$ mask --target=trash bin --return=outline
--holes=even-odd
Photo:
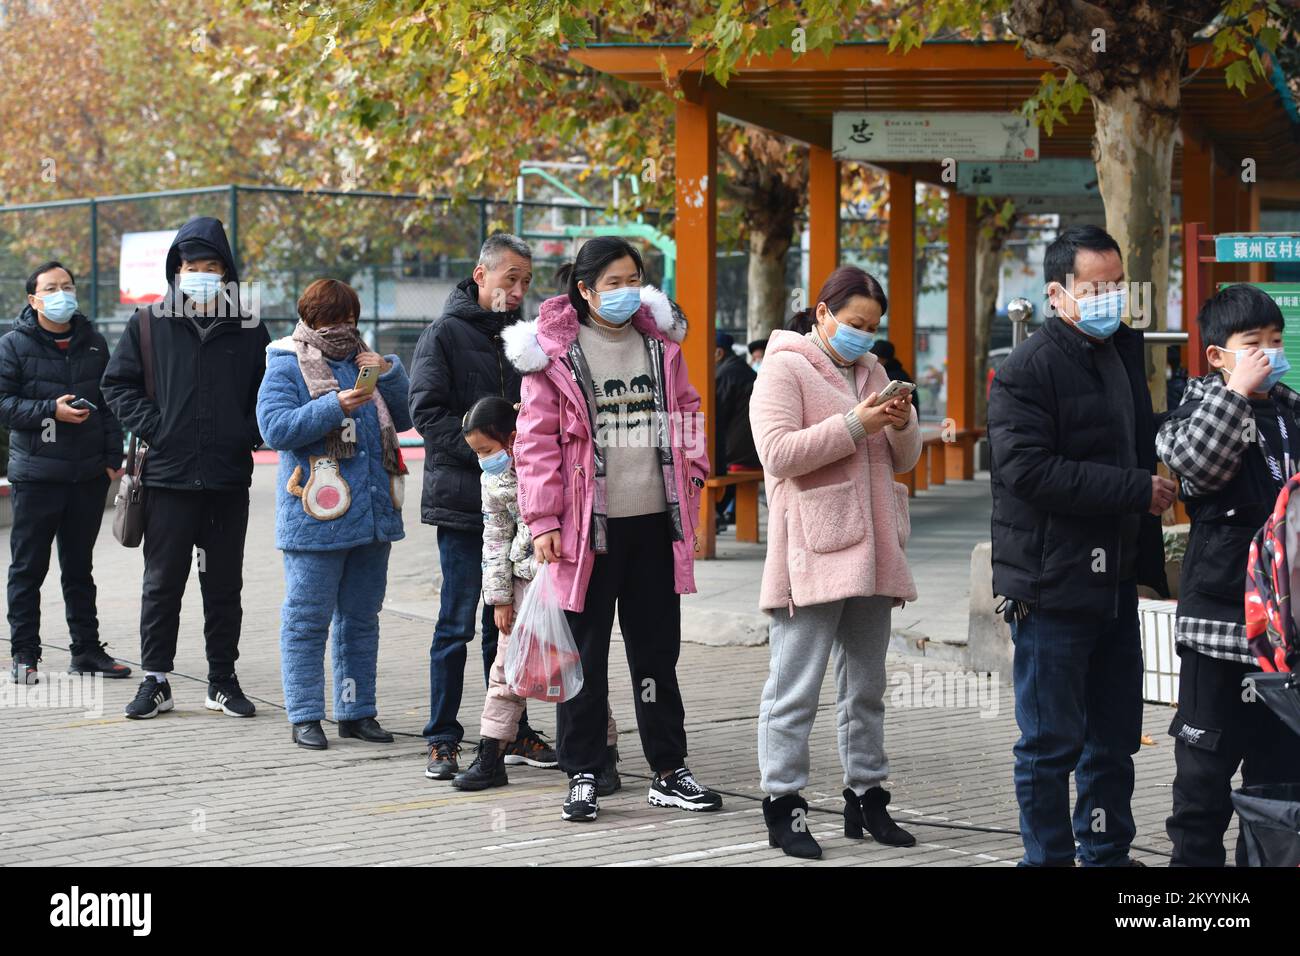
[[[1232,801],[1240,821],[1241,838],[1245,845],[1249,867],[1300,867],[1300,783],[1287,783],[1244,787],[1233,792]]]

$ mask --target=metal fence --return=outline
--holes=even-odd
[[[330,276],[352,284],[362,301],[361,327],[373,347],[409,358],[420,332],[439,315],[453,286],[471,273],[482,241],[494,230],[520,231],[534,247],[534,280],[524,311],[534,313],[543,299],[557,292],[553,278],[559,266],[573,257],[584,231],[633,232],[603,209],[574,202],[435,198],[361,191],[299,190],[280,187],[228,185],[202,188],[0,206],[0,313],[17,314],[25,300],[24,280],[37,263],[53,257],[66,263],[76,276],[81,307],[114,346],[135,306],[122,303],[119,290],[123,235],[174,229],[192,216],[214,216],[224,222],[242,279],[259,283],[261,313],[273,336],[288,333],[296,319],[295,304],[302,289],[315,278]],[[743,251],[720,251],[717,325],[745,340],[747,254]],[[649,281],[661,283],[665,274],[664,254],[649,243],[643,247]],[[796,285],[804,258],[798,247],[791,250],[788,272]]]
[[[520,232],[534,246],[534,280],[524,312],[533,315],[543,299],[555,293],[554,272],[574,255],[584,236],[604,231],[626,234],[643,249],[649,281],[661,284],[675,275],[661,250],[672,244],[637,241],[665,224],[652,218],[633,224],[613,219],[606,210],[559,195],[544,201],[428,198],[407,194],[229,185],[0,207],[0,314],[16,315],[25,300],[24,279],[38,262],[57,257],[75,271],[82,308],[114,346],[134,307],[119,296],[123,235],[174,229],[195,215],[215,216],[225,223],[242,279],[258,282],[262,317],[274,337],[289,333],[294,323],[296,298],[311,280],[329,275],[355,287],[362,302],[361,327],[373,348],[409,359],[421,331],[440,314],[452,287],[472,272],[480,245],[492,230]],[[942,418],[946,405],[947,248],[942,242],[920,248],[914,375],[922,383],[922,415]],[[748,251],[743,247],[718,251],[715,327],[746,341]],[[888,286],[888,251],[881,221],[857,217],[845,206],[839,227],[844,261],[862,265]],[[1037,274],[1043,236],[1030,229],[1010,244],[1000,303]],[[816,291],[807,289],[807,232],[787,253],[786,289],[805,289],[804,302]],[[1010,328],[1001,316],[994,327],[995,348]]]

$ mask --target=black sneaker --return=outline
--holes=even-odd
[[[253,717],[256,711],[255,705],[244,695],[236,677],[232,675],[228,678],[209,683],[205,705],[207,709],[221,712],[228,716],[237,717]]]
[[[621,779],[616,765],[620,761],[617,745],[611,745],[606,747],[606,761],[596,776],[597,794],[601,796],[609,796],[621,789]]]
[[[454,778],[459,770],[456,758],[460,751],[459,745],[447,742],[430,745],[429,754],[425,775],[428,779],[443,780],[450,780]]]
[[[598,812],[598,803],[595,774],[581,773],[571,777],[568,791],[562,812],[562,819],[566,821],[579,822],[596,821]]]
[[[648,801],[651,806],[676,807],[691,811],[715,811],[721,808],[722,802],[720,795],[710,791],[698,784],[689,769],[681,767],[664,779],[656,772],[648,794]]]
[[[118,679],[128,678],[132,672],[131,668],[118,662],[105,652],[106,644],[101,642],[87,649],[79,650],[74,648],[69,671],[75,674],[102,674],[105,678]]]
[[[509,744],[504,752],[504,763],[508,765],[518,765],[522,764],[542,768],[552,768],[558,766],[558,757],[554,749],[547,744],[539,733],[526,725],[521,730],[519,736]]]
[[[39,683],[38,669],[37,665],[39,661],[39,651],[21,650],[14,652],[11,671],[14,684],[34,685]]]
[[[499,741],[491,738],[484,738],[479,743],[473,763],[464,771],[457,774],[452,781],[452,786],[460,790],[475,791],[508,785],[508,778]]]
[[[169,681],[160,681],[148,675],[141,683],[134,698],[125,709],[124,716],[129,719],[150,719],[156,717],[159,713],[173,710],[173,702]]]

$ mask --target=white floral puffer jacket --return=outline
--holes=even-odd
[[[513,577],[531,581],[534,574],[532,537],[526,524],[520,519],[517,478],[512,462],[510,468],[500,475],[481,474],[481,490],[484,527],[482,562],[484,603],[494,606],[512,604],[514,600]]]

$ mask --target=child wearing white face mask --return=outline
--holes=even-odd
[[[541,767],[555,767],[558,761],[553,749],[544,745],[531,749],[528,756],[506,754],[507,747],[518,736],[527,701],[512,692],[505,681],[505,661],[516,614],[535,571],[533,542],[527,524],[519,518],[518,483],[513,457],[517,408],[504,398],[491,396],[478,400],[462,422],[462,435],[477,456],[482,473],[481,485],[484,526],[482,561],[484,603],[493,607],[499,638],[481,718],[480,740],[474,762],[452,779],[453,786],[466,791],[507,785],[506,763],[524,763]],[[603,796],[619,789],[616,748],[617,730],[611,711],[608,718],[607,745],[612,754],[597,782]]]
[[[1156,440],[1158,457],[1181,479],[1181,495],[1193,520],[1179,588],[1176,635],[1180,664],[1179,707],[1169,733],[1175,737],[1176,774],[1173,787],[1173,811],[1166,824],[1173,846],[1172,865],[1224,866],[1223,837],[1232,814],[1230,781],[1240,765],[1246,786],[1290,781],[1300,765],[1300,742],[1262,702],[1244,700],[1242,678],[1258,669],[1245,640],[1244,615],[1247,558],[1251,540],[1269,515],[1278,492],[1297,467],[1296,456],[1300,451],[1300,395],[1280,381],[1290,367],[1282,350],[1283,315],[1267,293],[1245,284],[1226,287],[1204,304],[1198,319],[1211,373],[1188,381],[1182,404],[1160,428]],[[1245,865],[1244,845],[1238,840],[1237,864]]]

